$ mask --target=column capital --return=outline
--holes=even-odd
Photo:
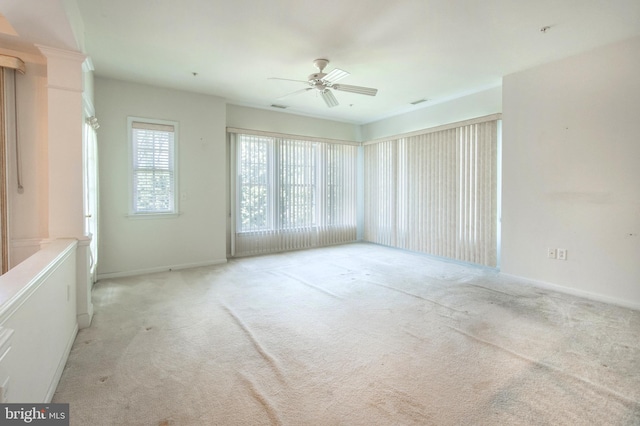
[[[82,92],[82,82],[83,64],[86,60],[87,56],[79,52],[45,46],[43,45],[35,45],[47,60],[47,87],[65,90],[78,91]]]

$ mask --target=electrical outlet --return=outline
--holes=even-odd
[[[567,260],[567,251],[568,250],[559,248],[558,250],[557,248],[557,259],[560,260]]]
[[[547,255],[549,259],[556,259],[557,255],[557,252],[555,248],[548,248]]]

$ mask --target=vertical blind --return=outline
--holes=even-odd
[[[21,172],[20,147],[18,136],[17,89],[16,72],[23,74],[27,71],[24,62],[19,58],[0,54],[0,274],[4,274],[10,267],[9,231],[10,227],[9,218],[9,195],[8,191],[10,178],[8,172],[10,168],[9,163],[9,147],[14,146],[16,181],[17,193],[23,192]]]
[[[8,173],[8,135],[14,127],[14,123],[11,117],[11,112],[15,107],[15,103],[12,102],[11,96],[7,96],[7,92],[9,88],[8,80],[7,76],[14,78],[14,71],[0,66],[0,274],[6,273],[9,268],[9,205],[8,182],[9,178]]]
[[[280,137],[231,133],[232,153],[235,158],[232,175],[235,179],[234,226],[231,255],[238,256],[281,251],[348,242],[356,240],[356,175],[357,147],[353,145]]]
[[[174,143],[175,127],[171,125],[133,121],[131,125],[132,137],[133,161],[133,213],[175,213],[175,163],[174,158],[175,150]]]
[[[377,243],[493,267],[497,266],[497,119],[429,133],[415,135],[365,145],[365,213],[364,236],[365,240]]]

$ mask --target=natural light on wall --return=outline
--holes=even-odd
[[[322,140],[302,140],[284,135],[252,134],[230,132],[232,163],[232,186],[235,190],[232,241],[232,255],[238,256],[289,250],[348,242],[356,240],[356,182],[357,144],[333,142]]]
[[[493,267],[497,264],[497,120],[493,115],[489,121],[468,122],[436,130],[365,144],[365,218],[364,239],[372,242]]]

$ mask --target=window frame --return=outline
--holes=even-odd
[[[130,116],[127,118],[128,144],[128,163],[129,167],[128,180],[128,190],[129,194],[128,199],[129,208],[128,217],[133,218],[166,218],[177,217],[179,214],[179,170],[178,166],[179,142],[179,122],[171,120],[158,119]],[[138,210],[134,198],[136,191],[135,186],[135,166],[134,131],[133,122],[145,123],[144,124],[169,126],[173,127],[173,146],[171,147],[173,155],[170,162],[173,179],[173,188],[172,201],[173,209],[165,211],[160,210],[148,211]]]
[[[265,143],[266,149],[265,161],[266,173],[266,183],[264,184],[266,196],[265,215],[265,225],[261,227],[254,227],[237,232],[249,235],[264,232],[270,232],[276,230],[277,205],[276,194],[279,189],[278,183],[275,175],[277,156],[275,149],[276,142],[274,138],[270,137],[258,137]],[[242,145],[243,144],[242,137],[246,135],[238,134],[236,142],[236,150],[235,169],[237,172],[235,183],[236,204],[235,208],[236,212],[235,222],[238,229],[244,228],[242,220],[242,188],[245,181],[242,177],[242,162],[239,154],[243,150]]]
[[[315,229],[335,226],[342,227],[341,216],[337,212],[336,204],[342,206],[343,197],[339,194],[344,191],[344,184],[332,183],[333,169],[340,170],[340,163],[346,160],[337,158],[338,154],[329,155],[335,143],[325,143],[313,140],[300,139],[296,137],[284,137],[234,133],[233,174],[235,194],[231,201],[234,205],[234,234],[247,236],[267,233],[292,232],[304,229]],[[241,193],[243,185],[241,153],[243,149],[243,137],[262,139],[267,145],[266,166],[268,179],[266,185],[266,223],[262,228],[247,228],[243,225]],[[293,214],[292,222],[298,221],[300,215],[309,215],[310,221],[306,224],[284,223],[283,215],[285,209],[281,196],[283,189],[288,196],[310,196],[312,202],[301,205],[295,204],[288,204],[289,212]],[[305,155],[311,155],[311,161],[298,162],[298,155],[287,155],[287,159],[296,161],[283,161],[281,150],[286,149],[291,151],[299,148],[308,151]],[[282,176],[290,174],[291,170],[302,168],[309,169],[301,175],[302,182],[283,180]],[[335,190],[331,195],[331,202],[320,202],[320,198],[331,190]],[[298,191],[290,189],[294,186],[300,187]],[[289,145],[284,149],[283,144]],[[285,174],[285,169],[290,172]]]

